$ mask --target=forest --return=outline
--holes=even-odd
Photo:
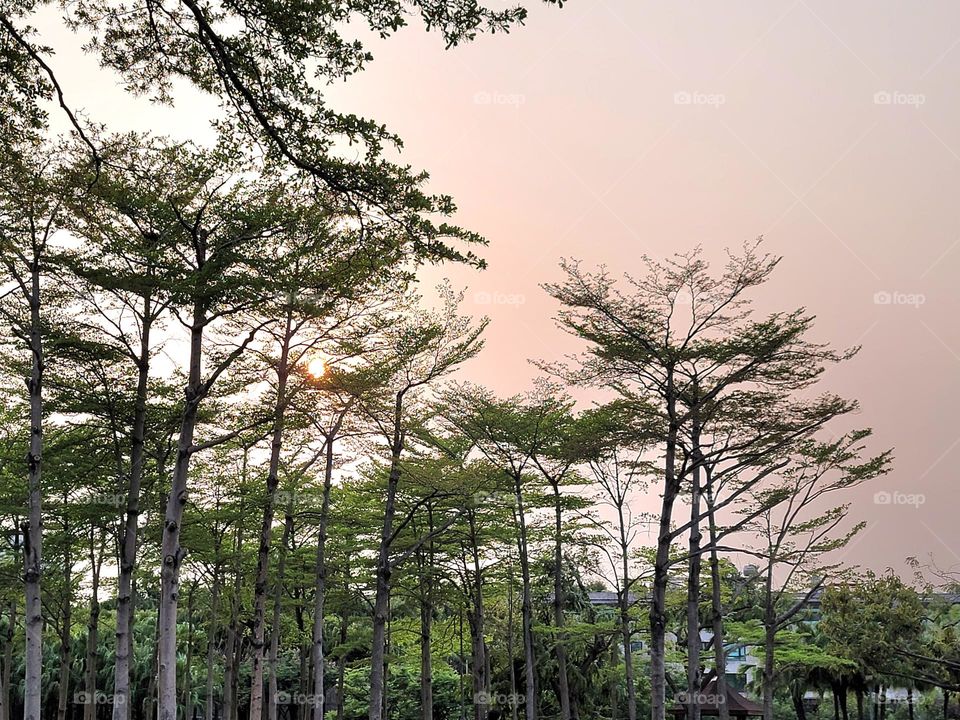
[[[342,27],[350,17],[385,39],[406,23],[422,23],[452,46],[523,24],[525,12],[456,0],[390,2],[79,0],[0,4],[0,252],[0,349],[0,720],[449,720],[742,717],[728,698],[745,698],[763,719],[955,717],[960,681],[958,577],[914,559],[910,578],[846,566],[841,553],[865,528],[849,490],[894,472],[894,458],[858,421],[859,402],[831,390],[823,375],[859,352],[819,341],[815,317],[802,306],[759,311],[753,302],[782,262],[759,238],[729,251],[720,263],[695,245],[667,257],[627,257],[617,269],[563,259],[560,280],[541,287],[578,351],[559,363],[518,347],[531,361],[529,388],[510,398],[464,379],[464,366],[482,352],[488,320],[470,313],[462,287],[422,282],[425,266],[485,268],[486,238],[455,224],[453,199],[431,191],[428,176],[392,159],[399,140],[376,122],[330,108],[314,79],[341,79],[362,71],[370,56]],[[58,11],[125,89],[176,105],[176,85],[187,82],[223,105],[214,145],[112,130],[73,110],[70,88],[58,81],[34,15]]]

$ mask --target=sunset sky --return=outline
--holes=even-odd
[[[579,348],[550,322],[558,307],[538,286],[557,278],[561,256],[639,274],[642,254],[663,257],[701,245],[712,259],[762,234],[768,251],[785,257],[774,278],[756,297],[761,311],[805,307],[818,316],[817,338],[839,346],[864,345],[858,358],[827,373],[825,388],[859,400],[863,408],[855,424],[875,428],[877,449],[896,446],[894,473],[852,493],[854,517],[870,521],[865,533],[845,551],[845,559],[879,570],[931,552],[940,567],[960,565],[960,530],[955,503],[960,455],[960,291],[960,204],[960,4],[944,2],[639,2],[624,0],[574,0],[562,8],[533,5],[527,27],[447,51],[439,37],[410,27],[388,42],[371,44],[376,59],[365,73],[328,91],[333,106],[375,118],[404,138],[403,160],[432,174],[431,189],[453,195],[460,208],[457,221],[489,238],[488,271],[444,267],[425,274],[425,282],[447,275],[467,291],[468,310],[492,317],[485,351],[464,374],[506,395],[527,389],[537,373],[528,358],[554,359]],[[68,99],[111,127],[193,137],[215,110],[208,99],[180,92],[176,108],[159,108],[126,95],[104,77],[66,29],[60,32],[53,65],[75,96]],[[919,505],[876,504],[875,492],[922,495]]]

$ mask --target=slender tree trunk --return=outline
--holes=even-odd
[[[514,568],[511,560],[509,571],[509,585],[507,598],[508,602],[507,637],[507,652],[509,665],[511,720],[518,720],[519,705],[516,672],[514,641],[515,636],[514,605],[515,598],[514,579]]]
[[[193,708],[192,697],[192,679],[191,675],[194,627],[193,611],[194,607],[194,596],[196,588],[196,582],[192,582],[189,588],[187,603],[187,631],[185,661],[182,695],[183,720],[190,720],[190,714]]]
[[[949,714],[949,705],[950,691],[943,689],[943,720],[948,720]]]
[[[97,712],[97,682],[100,604],[98,597],[102,558],[102,552],[98,553],[94,543],[94,528],[90,530],[90,556],[91,570],[90,574],[91,594],[89,609],[87,639],[84,666],[85,694],[88,699],[93,700],[83,707],[83,720],[95,720]],[[101,551],[103,538],[101,537]]]
[[[420,692],[421,720],[433,720],[433,679],[432,656],[432,628],[433,612],[431,587],[433,579],[430,575],[432,570],[431,563],[423,557],[423,553],[419,553],[420,577],[420,658],[421,662],[420,675]]]
[[[864,695],[862,687],[858,686],[855,691],[857,707],[857,714],[858,720],[864,720]]]
[[[253,640],[249,720],[262,720],[265,616],[271,535],[275,509],[276,490],[279,478],[279,466],[282,447],[287,401],[287,382],[289,374],[289,351],[293,324],[292,309],[288,308],[286,316],[277,371],[277,394],[274,411],[274,425],[266,484],[266,495],[259,540],[258,557],[254,593]]]
[[[369,708],[369,720],[384,720],[384,701],[386,694],[386,634],[391,586],[390,581],[392,572],[390,553],[396,504],[397,488],[401,474],[400,457],[404,446],[405,434],[401,427],[403,395],[399,392],[396,398],[390,470],[388,480],[383,524],[376,569],[376,590],[373,614],[373,631],[371,661],[371,682]]]
[[[336,719],[343,720],[345,711],[344,692],[346,661],[346,657],[345,653],[341,653],[337,662],[337,686]],[[348,628],[349,616],[345,605],[341,618],[339,640],[341,646],[345,645],[348,639]]]
[[[72,528],[65,520],[63,529],[66,542],[64,553],[62,571],[62,580],[64,588],[64,598],[62,612],[62,624],[60,630],[60,638],[59,659],[57,720],[65,720],[68,707],[71,674],[72,656],[72,642],[71,631],[72,627],[73,581],[73,560],[71,552]],[[66,507],[67,501],[66,492],[64,492],[63,502]],[[90,703],[95,699],[89,698]]]
[[[471,607],[468,619],[471,631],[472,645],[475,720],[487,720],[490,708],[491,682],[489,667],[489,654],[485,639],[485,610],[483,596],[483,569],[480,556],[475,512],[471,510],[467,515],[472,562],[472,572],[464,574],[468,585],[468,593]],[[510,638],[509,659],[512,667],[512,638]],[[508,611],[512,616],[512,599],[509,599],[510,605]],[[464,566],[466,571],[466,558],[464,558]]]
[[[153,642],[153,650],[151,662],[151,667],[146,694],[144,701],[144,720],[154,720],[155,716],[158,671],[159,655],[159,617],[155,626]]]
[[[235,532],[235,538],[233,568],[234,580],[230,604],[230,613],[228,622],[224,647],[223,716],[220,720],[233,720],[238,702],[237,692],[236,665],[235,659],[238,642],[238,630],[239,600],[241,581],[240,559],[243,542],[243,528],[241,519],[243,515],[243,506],[241,501],[240,511]],[[242,467],[242,481],[244,485],[246,480],[247,458],[248,452],[245,448]]]
[[[42,553],[41,505],[41,477],[43,441],[42,432],[43,418],[42,389],[44,370],[44,358],[41,340],[42,327],[40,313],[40,264],[36,252],[31,266],[30,319],[29,343],[32,361],[28,386],[30,413],[30,438],[27,459],[28,481],[28,520],[24,529],[25,645],[24,720],[41,720],[42,644],[43,622],[41,599]]]
[[[701,511],[701,469],[702,457],[700,451],[700,422],[695,411],[692,420],[692,449],[694,465],[692,469],[690,511],[691,509],[688,551],[689,555],[687,589],[687,653],[688,657],[687,680],[687,700],[686,715],[688,720],[700,720],[700,709],[701,669],[700,654],[701,648],[699,606],[700,599],[701,547],[700,517]]]
[[[711,487],[708,482],[705,496],[708,507],[708,519],[710,543],[711,599],[711,615],[715,661],[716,685],[717,694],[724,700],[718,704],[718,720],[730,720],[730,711],[726,702],[727,694],[726,659],[724,643],[724,634],[721,579],[719,555],[717,549],[718,536],[716,520],[713,510],[713,496]]]
[[[792,690],[791,694],[794,707],[797,718],[797,720],[806,720],[806,714],[803,702],[803,695],[802,686],[798,683]],[[836,702],[835,704],[835,711],[836,709]]]
[[[621,585],[618,591],[618,600],[619,622],[623,647],[623,659],[627,698],[627,720],[637,720],[636,681],[634,671],[632,647],[632,628],[629,614],[630,606],[630,590],[632,583],[630,576],[630,545],[628,537],[627,523],[624,512],[625,498],[620,492],[618,483],[616,504],[619,526],[619,545],[621,558]]]
[[[666,594],[670,561],[671,527],[673,507],[678,490],[675,467],[678,432],[676,421],[676,401],[673,396],[672,373],[668,376],[667,409],[670,424],[666,443],[665,464],[665,475],[654,569],[650,613],[651,720],[665,720],[666,712],[665,648],[666,630]]]
[[[765,624],[764,657],[764,663],[762,675],[763,720],[774,720],[773,709],[774,684],[775,627],[771,618],[772,608],[767,607],[767,620]]]
[[[525,676],[525,720],[537,720],[536,661],[533,640],[533,608],[527,540],[527,532],[522,487],[522,477],[518,473],[514,478],[518,531],[518,545],[522,585],[521,610]]]
[[[167,499],[162,537],[161,552],[162,563],[161,574],[159,656],[159,720],[177,720],[177,612],[179,597],[179,573],[185,553],[179,542],[184,509],[187,501],[187,480],[199,407],[205,389],[201,379],[201,366],[204,328],[207,321],[204,303],[198,300],[194,305],[190,339],[189,371],[170,492]]]
[[[623,657],[627,699],[627,714],[628,720],[636,720],[637,716],[636,689],[636,683],[634,674],[632,644],[632,634],[629,613],[628,591],[626,587],[621,590],[619,604],[619,621],[623,646]]]
[[[117,594],[117,608],[115,638],[114,701],[112,708],[112,720],[128,720],[131,706],[130,681],[130,668],[132,644],[131,628],[133,613],[133,578],[136,562],[139,521],[139,504],[144,464],[144,452],[150,360],[150,341],[154,310],[149,292],[143,299],[139,356],[137,363],[138,377],[131,434],[130,472],[127,493],[125,521],[121,542]]]
[[[205,703],[204,720],[215,720],[214,715],[215,709],[214,678],[217,648],[217,639],[219,627],[218,615],[221,589],[222,555],[222,535],[218,534],[216,541],[212,585],[210,593],[211,600],[207,636],[205,695]]]
[[[848,720],[848,700],[847,696],[848,684],[845,678],[840,684],[840,707],[842,720]]]
[[[0,720],[12,720],[11,671],[13,660],[13,646],[16,624],[16,598],[11,598],[8,603],[8,623],[4,637],[3,650],[3,666],[0,672],[0,704],[2,704],[2,713],[0,713]],[[19,547],[15,547],[15,555],[19,553]],[[15,539],[15,545],[19,543],[19,539]]]
[[[562,571],[562,502],[558,482],[553,482],[552,487],[554,498],[555,523],[554,532],[554,578],[553,619],[557,632],[555,651],[557,660],[560,713],[561,720],[571,720],[570,691],[567,664],[566,639],[563,629],[564,625],[564,601]]]
[[[914,720],[914,697],[913,690],[912,686],[907,689],[908,715],[909,720]]]
[[[327,568],[325,551],[328,531],[330,498],[334,465],[334,444],[345,414],[344,412],[330,431],[326,438],[323,493],[318,532],[316,556],[316,573],[312,641],[313,683],[312,703],[313,715],[312,720],[324,720],[325,710],[325,661],[323,644],[324,640],[324,620],[327,572]],[[373,701],[371,696],[371,713],[373,710]],[[381,706],[378,700],[377,707]]]
[[[277,676],[279,649],[279,640],[282,609],[282,599],[288,547],[293,530],[293,493],[290,493],[285,510],[284,527],[277,570],[277,574],[274,592],[274,600],[268,660],[269,690],[268,720],[278,720],[279,710],[279,692]]]

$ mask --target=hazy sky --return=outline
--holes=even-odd
[[[858,358],[828,373],[824,385],[863,404],[856,424],[875,428],[878,448],[896,446],[894,473],[852,493],[854,516],[871,521],[865,533],[846,552],[847,559],[878,569],[932,553],[940,566],[960,565],[960,536],[956,487],[960,454],[960,324],[960,272],[960,4],[945,2],[638,2],[634,0],[573,0],[562,9],[534,6],[526,28],[446,52],[440,38],[412,27],[374,48],[376,59],[367,72],[328,93],[336,107],[374,117],[405,139],[404,161],[432,173],[432,189],[454,195],[461,209],[457,221],[489,238],[487,272],[441,271],[467,290],[469,309],[493,317],[485,351],[465,374],[505,394],[525,390],[536,373],[527,358],[554,358],[577,347],[551,324],[556,307],[538,285],[558,278],[557,261],[562,256],[639,273],[642,253],[661,257],[699,245],[719,260],[724,249],[764,234],[767,250],[785,256],[781,267],[757,298],[762,310],[807,308],[818,316],[817,338],[841,346],[864,345]],[[59,30],[55,66],[76,103],[110,126],[196,136],[211,105],[191,92],[181,93],[177,109],[157,108],[127,97]],[[908,505],[897,493],[922,495],[923,503]],[[875,503],[877,491],[895,493],[890,504]]]

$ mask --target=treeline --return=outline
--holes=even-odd
[[[346,717],[349,686],[358,687],[370,720],[393,716],[391,684],[404,677],[397,654],[415,635],[419,717],[452,712],[434,698],[434,674],[482,719],[503,696],[526,718],[591,716],[613,702],[632,720],[646,703],[655,719],[668,713],[677,691],[667,641],[678,637],[685,649],[686,697],[697,698],[704,674],[701,628],[711,628],[715,664],[725,667],[724,556],[743,547],[760,560],[761,693],[770,718],[778,679],[776,639],[805,605],[795,594],[860,527],[844,523],[848,508],[831,496],[887,471],[889,454],[865,455],[869,430],[832,430],[857,403],[810,391],[826,366],[852,356],[809,340],[813,318],[801,310],[754,317],[747,298],[778,264],[751,243],[714,275],[699,251],[646,265],[640,278],[624,280],[565,264],[566,280],[545,288],[559,303],[558,323],[583,341],[584,354],[567,365],[547,365],[531,392],[505,399],[452,378],[481,349],[484,324],[461,313],[459,295],[446,286],[428,301],[416,294],[415,268],[426,261],[474,259],[451,243],[474,239],[451,229],[425,243],[391,220],[375,222],[333,193],[319,193],[311,177],[226,146],[211,150],[126,135],[101,139],[99,164],[81,146],[13,143],[2,164],[7,290],[0,309],[11,331],[5,338],[5,518],[11,591],[22,566],[25,593],[11,593],[6,622],[25,642],[22,691],[5,696],[61,720],[82,706],[89,720],[106,704],[115,717],[274,717],[291,704],[318,720],[330,712]],[[565,385],[603,389],[610,401],[581,411],[566,395]],[[614,615],[598,613],[588,593],[603,586],[615,592]],[[660,514],[648,519],[633,510],[643,494],[661,497]],[[684,621],[671,616],[669,594],[685,586]],[[637,533],[653,522],[655,545],[645,556]],[[642,637],[647,668],[638,673],[633,650]]]
[[[857,532],[842,492],[889,471],[890,453],[870,450],[870,430],[849,427],[856,403],[817,389],[824,368],[853,356],[812,340],[813,318],[802,309],[755,315],[748,300],[779,262],[750,243],[714,272],[699,251],[640,263],[623,278],[565,263],[563,281],[544,287],[557,303],[557,321],[584,350],[567,364],[543,364],[530,391],[508,399],[458,380],[456,371],[481,350],[485,321],[469,317],[452,287],[421,298],[415,279],[422,264],[452,262],[482,267],[482,237],[450,223],[451,198],[427,191],[427,176],[390,160],[400,141],[380,124],[329,107],[319,88],[363,70],[371,55],[343,29],[352,20],[383,38],[415,19],[455,46],[482,31],[506,31],[525,19],[524,9],[485,8],[472,2],[310,3],[83,0],[62,5],[63,21],[126,89],[171,104],[181,81],[221,102],[215,147],[108,131],[76,112],[50,64],[34,1],[0,9],[0,217],[3,414],[0,418],[3,548],[1,717],[135,720],[389,717],[664,718],[678,705],[690,720],[700,718],[702,684],[711,666],[725,694],[727,650],[740,644],[753,648],[764,716],[772,720],[777,702],[830,676],[841,713],[848,688],[863,703],[879,680],[953,689],[950,633],[930,646],[930,628],[860,646],[862,620],[847,620],[850,638],[789,645],[825,584],[840,579],[829,555]],[[52,107],[73,127],[70,138],[57,139],[49,126]],[[730,565],[733,552],[757,561],[748,583]],[[597,391],[603,402],[584,408],[570,400],[572,389]],[[806,677],[800,669],[814,646],[825,663]],[[650,517],[635,509],[644,496],[661,504]]]

